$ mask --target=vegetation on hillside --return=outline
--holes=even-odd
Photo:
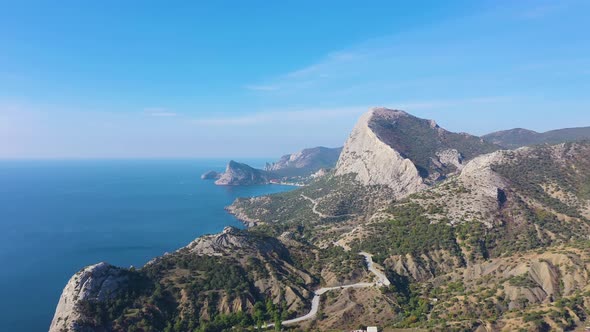
[[[435,171],[444,175],[457,170],[452,167],[448,169],[444,166],[437,165],[432,161],[438,151],[449,149],[456,149],[464,158],[468,160],[482,154],[492,152],[499,149],[499,147],[491,143],[483,141],[478,137],[466,134],[449,132],[437,126],[433,126],[431,121],[410,116],[403,116],[396,118],[395,122],[375,116],[370,123],[371,128],[381,140],[393,148],[405,157],[411,160],[416,166],[420,172],[422,177],[426,178]]]

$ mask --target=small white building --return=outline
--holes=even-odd
[[[378,332],[378,328],[376,327],[371,326],[367,327],[367,332]]]

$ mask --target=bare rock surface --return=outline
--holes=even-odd
[[[85,331],[84,326],[84,322],[86,318],[80,310],[79,305],[82,301],[104,301],[117,294],[121,286],[126,283],[127,277],[124,270],[113,266],[107,263],[102,262],[97,264],[89,266],[76,273],[69,281],[66,285],[63,291],[58,304],[50,327],[49,332],[70,331]]]
[[[375,113],[382,113],[381,109],[376,108],[365,114],[360,118],[346,142],[336,166],[336,175],[343,175],[352,173],[356,174],[356,180],[365,185],[383,185],[391,187],[394,191],[394,197],[402,197],[420,190],[426,187],[421,178],[418,171],[412,161],[403,157],[395,150],[380,140],[369,126],[369,122]],[[404,116],[406,112],[392,111],[390,116]]]

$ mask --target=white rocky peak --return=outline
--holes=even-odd
[[[345,144],[336,166],[336,175],[356,174],[356,180],[365,185],[384,185],[393,189],[395,198],[399,198],[418,191],[426,187],[417,169],[411,160],[402,157],[400,153],[381,141],[368,125],[373,116],[378,116],[393,121],[402,116],[408,116],[407,112],[380,108],[374,108],[361,116]]]

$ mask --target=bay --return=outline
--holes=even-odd
[[[24,161],[0,161],[0,300],[0,324],[8,331],[47,331],[61,292],[70,277],[84,266],[103,261],[119,266],[141,266],[151,259],[184,246],[200,235],[219,232],[226,226],[244,227],[240,222],[223,209],[236,198],[256,196],[289,190],[294,187],[275,185],[232,187],[215,186],[213,182],[201,180],[200,175],[210,169],[222,171],[227,160],[28,160]],[[263,165],[264,160],[243,160],[254,166]]]

